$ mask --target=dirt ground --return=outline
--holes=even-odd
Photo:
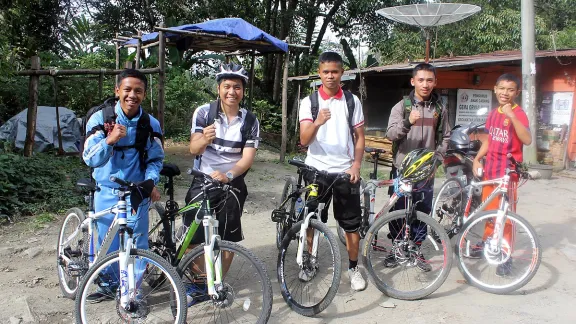
[[[363,292],[351,292],[348,280],[344,273],[337,297],[325,311],[314,318],[303,317],[289,310],[281,296],[276,276],[277,250],[275,246],[275,225],[270,219],[270,213],[279,201],[284,175],[296,173],[294,167],[276,162],[277,154],[260,149],[256,162],[247,178],[249,195],[242,220],[245,239],[242,243],[266,263],[274,289],[273,309],[270,323],[377,323],[404,322],[416,324],[435,323],[576,323],[576,215],[576,179],[565,177],[555,177],[551,180],[531,181],[520,188],[520,200],[518,212],[532,223],[539,234],[543,250],[542,264],[535,278],[522,289],[510,295],[492,295],[465,284],[455,264],[448,279],[440,289],[424,300],[410,302],[390,299],[384,295],[372,284]],[[55,255],[58,229],[62,214],[56,221],[40,225],[29,221],[0,226],[0,323],[73,323],[73,302],[62,297],[58,286]],[[167,147],[168,161],[178,164],[183,172],[193,163],[185,146]],[[189,179],[185,175],[176,181],[179,188],[176,196],[183,200]],[[380,191],[377,201],[384,202],[384,190]],[[394,303],[395,308],[384,308],[381,303]],[[346,252],[341,246],[343,261],[347,263]],[[328,224],[335,231],[335,224],[331,219]],[[436,179],[436,185],[440,186],[442,179]]]

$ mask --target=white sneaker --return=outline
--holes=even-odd
[[[366,289],[367,284],[360,271],[357,265],[355,268],[351,269],[348,270],[348,276],[351,282],[351,286],[352,290],[357,291],[361,291],[365,289]]]

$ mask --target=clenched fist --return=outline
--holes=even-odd
[[[203,133],[204,137],[207,142],[208,143],[212,143],[212,142],[216,137],[216,129],[214,124],[208,126],[203,129]]]
[[[413,125],[422,117],[420,111],[416,110],[413,109],[410,114],[409,117],[409,122]]]
[[[515,115],[512,109],[512,104],[508,103],[502,107],[502,111],[507,117],[511,118],[515,117]]]
[[[117,143],[119,140],[127,135],[127,128],[123,125],[116,123],[113,128],[111,132],[109,132],[106,139],[106,143],[109,145],[113,145]]]
[[[323,125],[331,118],[331,114],[329,109],[327,108],[323,108],[319,110],[318,115],[315,122],[318,126],[322,126]]]

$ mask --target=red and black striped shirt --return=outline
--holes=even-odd
[[[486,179],[492,179],[504,177],[506,168],[510,165],[506,154],[511,153],[516,161],[523,162],[523,144],[517,135],[511,120],[502,111],[500,106],[491,112],[488,117],[486,123],[486,128],[489,133],[488,140],[489,145],[484,168]],[[528,117],[521,107],[515,104],[512,109],[519,121],[527,128],[529,127]]]

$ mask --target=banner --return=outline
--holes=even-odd
[[[458,89],[457,96],[457,105],[455,125],[470,123],[470,122],[481,123],[485,122],[488,114],[492,106],[492,90]],[[478,117],[477,112],[481,108],[487,108],[486,114]]]

